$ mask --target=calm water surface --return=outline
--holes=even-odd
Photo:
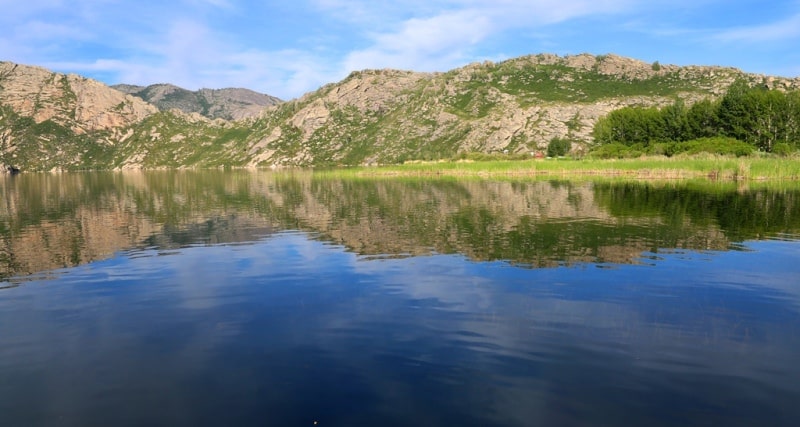
[[[306,174],[213,171],[0,176],[0,426],[211,425],[341,426],[360,425],[470,425],[481,426],[642,425],[799,426],[800,420],[800,191],[789,188],[754,189],[718,184],[638,184],[400,180],[331,180]]]

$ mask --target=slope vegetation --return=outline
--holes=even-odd
[[[554,137],[570,140],[572,150],[580,152],[591,142],[594,123],[611,111],[627,106],[664,107],[680,100],[688,106],[704,98],[718,98],[737,80],[784,90],[800,88],[800,80],[747,74],[732,68],[652,64],[613,55],[594,56],[588,54],[564,57],[542,54],[495,63],[478,63],[444,73],[421,73],[393,70],[367,70],[355,72],[342,81],[323,87],[300,98],[264,108],[257,116],[234,120],[211,119],[196,112],[188,114],[178,109],[162,111],[141,99],[84,78],[53,73],[41,68],[2,63],[0,67],[0,162],[17,166],[24,170],[141,168],[310,166],[394,163],[415,159],[439,159],[472,152],[532,153],[543,150]],[[189,95],[171,86],[163,86],[160,99],[180,98]]]

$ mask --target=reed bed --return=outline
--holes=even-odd
[[[558,159],[416,162],[399,165],[332,169],[314,173],[328,176],[347,177],[388,177],[441,176],[464,177],[524,177],[548,179],[575,179],[616,178],[650,180],[691,180],[702,179],[714,181],[800,181],[800,158],[743,158],[712,156],[697,157],[645,157],[633,159]]]

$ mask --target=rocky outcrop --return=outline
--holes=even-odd
[[[38,123],[50,120],[70,129],[77,134],[83,134],[91,131],[116,129],[139,122],[148,116],[157,112],[155,107],[139,99],[112,89],[97,81],[72,74],[55,73],[43,68],[0,62],[0,102],[10,107],[21,116],[33,118]]]
[[[111,86],[113,88],[140,98],[156,106],[163,111],[177,109],[185,113],[197,113],[212,119],[238,120],[246,118],[258,116],[265,107],[276,105],[282,102],[279,98],[242,88],[210,89],[201,89],[197,91],[191,91],[169,84],[158,84],[145,87],[125,84]]]

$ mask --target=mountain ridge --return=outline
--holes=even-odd
[[[541,152],[552,138],[568,138],[575,153],[585,150],[591,143],[593,123],[612,110],[627,106],[665,106],[680,100],[689,105],[701,99],[719,97],[737,80],[783,90],[800,90],[800,79],[749,74],[727,66],[681,66],[646,62],[614,55],[570,55],[536,54],[497,62],[475,63],[445,72],[427,73],[389,69],[355,71],[341,81],[327,84],[296,99],[264,107],[256,114],[236,120],[210,119],[195,111],[187,113],[175,108],[163,110],[141,99],[83,77],[50,72],[42,68],[0,62],[0,163],[18,166],[21,170],[58,170],[203,167],[280,167],[396,163],[408,160],[451,158],[460,154],[502,152],[522,154]],[[178,86],[163,84],[155,89],[178,91]],[[130,85],[119,88],[129,92],[140,87]]]
[[[142,86],[126,84],[117,84],[109,87],[140,98],[156,106],[161,110],[167,110],[175,108],[186,113],[191,113],[195,112],[212,119],[238,120],[256,116],[266,107],[278,104],[284,101],[276,97],[244,88],[231,88],[213,89],[203,88],[196,91],[191,91],[169,83],[161,83],[147,86]]]

